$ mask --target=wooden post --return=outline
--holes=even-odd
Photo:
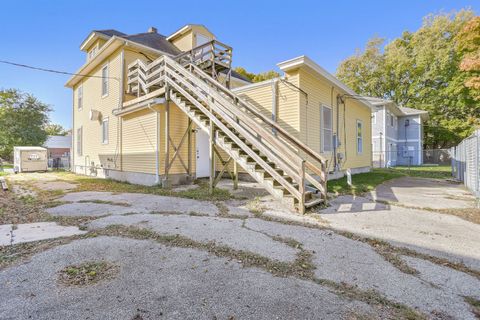
[[[192,122],[191,118],[188,118],[188,122],[187,129],[188,130],[187,135],[187,139],[188,147],[187,145],[188,151],[188,157],[187,161],[188,171],[189,180],[191,181],[193,177],[192,162]]]
[[[169,129],[170,125],[169,120],[170,111],[169,98],[169,88],[167,84],[165,87],[165,123],[164,128],[165,150],[165,156],[164,160],[165,168],[163,184],[163,187],[167,188],[170,187],[169,178],[169,164],[170,160],[169,153],[170,146],[169,137]]]
[[[215,171],[214,146],[214,135],[215,133],[213,121],[210,118],[210,126],[209,130],[210,140],[209,154],[210,168],[210,179],[209,188],[210,194],[213,194],[214,183],[215,177]]]
[[[234,167],[233,169],[234,171],[233,189],[236,190],[238,189],[238,165],[236,161],[235,160],[233,161]]]
[[[299,191],[301,195],[301,196],[298,206],[299,204],[299,208],[298,209],[300,214],[304,214],[305,212],[305,160],[302,160],[299,172],[300,178],[299,187]]]

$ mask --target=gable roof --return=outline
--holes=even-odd
[[[393,100],[386,99],[375,97],[369,97],[365,96],[364,99],[368,101],[372,104],[376,106],[389,105],[397,116],[405,116],[420,115],[423,120],[425,120],[429,118],[428,113],[428,111],[405,107],[398,106]]]
[[[179,55],[182,51],[180,50],[170,42],[166,40],[166,37],[162,35],[155,32],[148,32],[146,33],[142,33],[131,35],[125,35],[120,37],[149,47],[172,55]]]
[[[95,32],[100,33],[109,37],[116,36],[126,36],[126,34],[121,32],[114,29],[108,29],[106,30],[96,30],[92,31]]]
[[[336,86],[349,95],[358,96],[354,91],[325,69],[319,65],[307,56],[303,55],[283,62],[278,63],[277,65],[283,72],[304,66],[305,66],[312,70],[324,78],[332,84]],[[358,102],[367,107],[371,110],[373,110],[373,105],[369,101],[362,99],[357,99]]]
[[[200,24],[187,24],[170,35],[166,38],[169,42],[170,41],[174,39],[188,31],[194,27],[198,27],[203,29],[209,33],[213,35],[213,33],[207,28],[204,25]]]

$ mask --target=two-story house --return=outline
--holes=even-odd
[[[216,39],[215,35],[202,25],[188,25],[168,36],[160,35],[154,27],[145,33],[130,35],[114,30],[93,31],[82,43],[80,49],[86,53],[86,62],[65,85],[73,89],[73,135],[72,168],[75,173],[104,177],[148,185],[162,184],[166,186],[208,176],[212,190],[222,176],[232,177],[236,186],[239,176],[247,176],[258,182],[275,197],[291,203],[300,211],[326,200],[326,181],[330,173],[337,174],[350,170],[354,173],[368,171],[371,165],[371,113],[373,106],[366,101],[352,98],[357,94],[309,58],[302,56],[277,64],[284,74],[280,78],[252,84],[232,70],[232,48]]]
[[[365,99],[375,106],[375,110],[372,114],[372,158],[374,166],[379,167],[390,167],[400,165],[419,165],[423,164],[423,123],[428,119],[428,115],[427,111],[404,107],[397,106],[395,102],[379,98],[365,97]]]

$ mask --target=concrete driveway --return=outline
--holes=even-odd
[[[143,194],[73,191],[60,198],[64,203],[48,210],[52,216],[67,218],[91,216],[91,220],[85,225],[87,234],[47,248],[0,271],[0,319],[7,319],[312,319],[410,319],[422,315],[432,319],[475,319],[474,309],[468,301],[480,300],[480,255],[478,248],[480,229],[478,225],[447,215],[372,202],[366,198],[337,197],[330,207],[317,214],[298,216],[284,211],[266,197],[256,202],[262,213],[249,211],[246,201],[235,200],[219,203]],[[91,285],[67,286],[59,282],[59,272],[69,266],[90,261],[106,261],[117,266],[119,271],[112,277]],[[388,239],[392,247],[362,237]],[[405,251],[400,248],[406,246],[415,250]],[[353,236],[343,231],[351,231],[360,236]],[[243,192],[256,187],[248,185]],[[282,216],[290,220],[276,221]]]

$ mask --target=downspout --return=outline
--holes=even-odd
[[[73,87],[72,88],[72,123],[71,142],[71,166],[70,170],[72,171],[73,168],[73,173],[77,172],[76,171],[75,168],[75,138],[74,140],[75,134],[75,104],[74,106],[75,98],[75,91]]]
[[[123,130],[122,126],[123,120],[121,117],[117,117],[117,135],[118,151],[120,159],[120,171],[123,171]],[[119,109],[123,108],[124,94],[124,88],[125,74],[126,70],[125,69],[124,48],[122,48],[121,55],[121,68],[120,87],[119,91],[120,89]],[[115,168],[117,168],[117,165],[115,160]]]

